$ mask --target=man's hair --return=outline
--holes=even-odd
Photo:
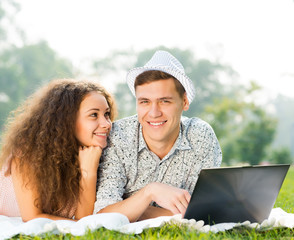
[[[186,91],[185,90],[181,83],[173,76],[167,73],[161,71],[155,70],[149,70],[151,71],[146,71],[137,76],[135,80],[134,87],[136,90],[136,87],[142,85],[155,81],[170,79],[173,79],[175,84],[176,90],[181,98],[183,98]]]

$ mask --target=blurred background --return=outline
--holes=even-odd
[[[223,165],[283,163],[293,163],[294,155],[294,0],[184,0],[180,1],[172,0],[123,0],[94,1],[88,0],[0,0],[0,134],[4,131],[6,122],[10,112],[16,109],[37,88],[53,79],[60,78],[88,79],[100,82],[116,97],[120,118],[136,113],[135,101],[125,82],[126,73],[131,68],[144,65],[157,49],[169,51],[182,62],[187,74],[193,81],[197,91],[196,97],[185,115],[199,117],[210,123],[214,129],[219,140],[223,151]]]

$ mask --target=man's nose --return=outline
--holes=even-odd
[[[149,112],[149,116],[153,117],[153,118],[161,116],[162,112],[161,114],[161,110],[157,103],[153,103],[150,108]]]

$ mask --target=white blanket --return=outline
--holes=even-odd
[[[72,235],[79,236],[84,235],[88,229],[93,230],[103,227],[110,230],[115,230],[120,232],[129,234],[133,233],[138,234],[147,228],[159,227],[169,222],[174,223],[187,224],[188,227],[203,232],[207,232],[209,231],[216,232],[228,230],[240,226],[245,226],[250,228],[263,229],[270,229],[278,227],[294,228],[294,214],[286,212],[279,208],[276,208],[271,211],[269,218],[260,224],[256,223],[251,223],[248,221],[241,223],[222,223],[210,226],[205,224],[202,220],[198,221],[192,220],[182,219],[180,215],[162,217],[131,223],[129,221],[126,216],[118,213],[107,213],[88,216],[76,222],[68,220],[60,220],[54,221],[49,219],[41,218],[35,219],[24,223],[20,218],[13,218],[0,215],[0,240],[10,238],[18,234],[29,235],[37,235],[48,232],[55,234],[62,234],[71,233]]]

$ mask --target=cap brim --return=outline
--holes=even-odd
[[[134,96],[135,96],[135,90],[134,85],[136,77],[142,73],[148,71],[154,70],[158,70],[169,74],[176,78],[183,86],[186,92],[189,103],[193,101],[195,94],[195,89],[191,80],[188,76],[184,74],[180,71],[177,71],[173,69],[166,66],[157,66],[153,67],[140,67],[132,69],[128,72],[126,78],[129,88]]]

